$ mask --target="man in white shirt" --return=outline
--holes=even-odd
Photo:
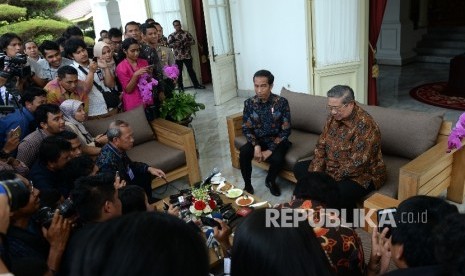
[[[65,45],[65,54],[74,60],[72,66],[76,68],[78,72],[78,79],[84,81],[87,87],[92,89],[89,93],[89,105],[88,118],[93,119],[111,116],[118,111],[115,109],[109,111],[102,93],[110,93],[110,89],[107,87],[114,87],[115,83],[115,80],[108,67],[102,65],[100,69],[96,61],[91,61],[88,56],[87,47],[84,41],[80,39],[69,39]]]

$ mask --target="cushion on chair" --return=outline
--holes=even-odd
[[[291,112],[291,125],[293,129],[297,129],[317,134],[321,134],[329,112],[326,111],[327,101],[326,97],[311,95],[303,93],[293,92],[283,87],[280,95],[284,97],[288,100]]]
[[[169,172],[186,164],[186,159],[184,151],[180,150],[164,145],[159,142],[152,139],[151,141],[141,144],[127,152],[128,156],[134,161],[143,162],[153,167],[159,168],[165,172]]]
[[[319,137],[318,135],[295,129],[292,129],[291,135],[289,139],[292,143],[291,147],[288,151],[285,157],[285,163],[284,168],[288,170],[293,171],[294,166],[297,162],[303,160],[301,159],[306,159],[313,156],[315,147]]]
[[[387,170],[387,178],[386,182],[377,192],[393,198],[397,198],[398,194],[398,188],[400,168],[406,164],[411,161],[410,159],[401,157],[383,154],[383,160],[385,163]]]
[[[116,114],[117,115],[106,118],[91,120],[85,122],[85,126],[88,131],[95,137],[96,135],[101,134],[106,132],[111,122],[119,119],[128,122],[134,133],[134,146],[154,139],[154,135],[151,127],[146,119],[144,109],[142,105],[132,110]]]
[[[285,163],[284,168],[292,171],[295,164],[299,161],[313,156],[315,146],[318,140],[319,135],[314,134],[299,130],[292,129],[291,135],[289,139],[292,143],[291,147],[286,154],[285,159]],[[247,143],[245,136],[239,136],[234,139],[236,149],[238,149]]]
[[[437,137],[443,120],[443,113],[432,113],[403,110],[399,110],[375,106],[359,105],[365,110],[374,118],[380,128],[382,141],[381,142],[381,147],[383,154],[392,155],[413,159],[420,155],[436,144]]]

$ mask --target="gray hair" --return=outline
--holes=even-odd
[[[344,104],[355,101],[354,93],[351,87],[350,87],[346,85],[337,85],[333,87],[327,92],[327,97],[330,98],[343,98],[342,103]]]
[[[129,125],[126,121],[120,120],[116,120],[112,122],[111,122],[108,129],[106,134],[109,141],[113,141],[114,138],[119,138],[121,135],[121,127],[128,127]]]

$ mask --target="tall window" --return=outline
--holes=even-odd
[[[231,27],[227,25],[230,23],[227,17],[229,13],[228,8],[228,0],[208,0],[209,13],[211,24],[212,34],[213,40],[213,44],[215,48],[215,54],[219,55],[226,54],[231,52],[231,39],[230,34],[227,30]]]
[[[360,38],[359,27],[359,14],[360,0],[314,0],[315,44],[315,51],[317,67],[320,67],[335,64],[359,61],[359,42]]]
[[[170,33],[174,32],[174,29],[172,23],[176,19],[181,21],[183,24],[182,20],[180,6],[180,0],[150,0],[150,6],[152,13],[152,18],[157,22],[161,24],[163,28],[164,34],[167,37]]]

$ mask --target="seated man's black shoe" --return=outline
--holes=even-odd
[[[199,84],[199,85],[194,86],[195,89],[205,89],[205,86]]]
[[[254,189],[252,185],[245,185],[244,189],[242,189],[250,194],[254,194]]]
[[[270,193],[275,196],[280,196],[281,194],[280,190],[278,186],[275,182],[270,181],[266,181],[265,183],[266,187],[268,187],[270,189]]]

